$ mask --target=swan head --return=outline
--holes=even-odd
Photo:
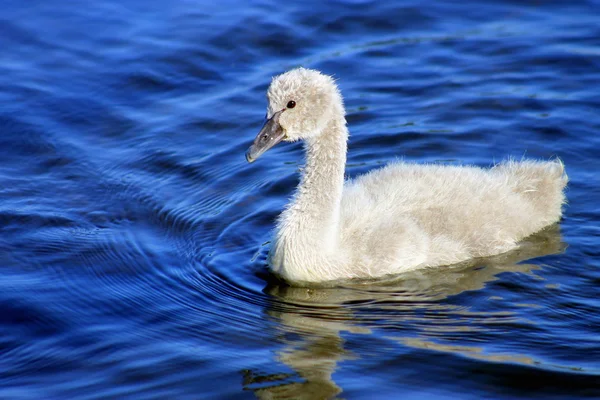
[[[315,138],[322,134],[327,123],[337,111],[343,116],[343,107],[341,95],[333,78],[318,71],[304,68],[297,68],[275,77],[273,79],[267,93],[268,103],[266,121],[246,154],[247,161],[252,162],[269,149],[282,141],[292,142],[294,141]]]

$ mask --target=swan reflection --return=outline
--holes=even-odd
[[[244,388],[253,391],[258,399],[320,399],[335,398],[343,389],[335,383],[333,376],[339,363],[351,363],[359,356],[344,348],[344,333],[364,335],[367,346],[378,347],[378,336],[394,340],[406,347],[456,353],[472,358],[529,364],[534,361],[524,356],[486,355],[475,346],[465,346],[460,344],[446,345],[438,342],[452,335],[460,335],[466,332],[484,332],[488,323],[492,324],[497,320],[505,322],[517,317],[506,311],[480,313],[467,306],[447,301],[448,297],[468,291],[480,290],[504,272],[517,273],[528,273],[541,268],[537,263],[520,263],[533,258],[562,252],[566,246],[562,243],[558,226],[552,226],[523,242],[518,250],[491,258],[483,259],[471,264],[428,270],[415,271],[384,280],[347,282],[335,287],[305,288],[274,284],[266,286],[265,292],[272,296],[272,301],[266,312],[278,322],[278,331],[275,336],[284,347],[273,355],[275,363],[286,366],[285,373],[267,374],[256,371],[245,371]]]

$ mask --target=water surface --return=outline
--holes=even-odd
[[[353,398],[598,398],[600,394],[600,175],[600,3],[592,1],[415,2],[282,2],[122,0],[52,2],[5,0],[0,25],[0,395],[3,399],[105,398]],[[570,178],[564,221],[527,240],[519,250],[467,266],[418,272],[361,285],[349,283],[329,288],[292,288],[271,277],[265,264],[273,223],[295,187],[302,160],[301,145],[280,145],[249,166],[243,153],[260,127],[266,104],[264,94],[272,76],[298,65],[320,69],[335,76],[345,97],[350,131],[348,177],[356,176],[400,157],[410,161],[490,165],[508,157],[562,158]]]

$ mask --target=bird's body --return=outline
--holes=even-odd
[[[295,197],[280,217],[270,257],[271,269],[289,282],[317,282],[354,278],[366,278],[398,273],[418,268],[448,265],[479,257],[494,255],[513,249],[520,240],[560,220],[567,178],[561,161],[508,161],[489,169],[467,166],[413,164],[398,162],[370,172],[351,181],[343,182],[348,135],[341,96],[331,78],[311,70],[297,69],[275,78],[269,91],[269,112],[271,116],[248,153],[250,162],[272,145],[265,133],[280,140],[305,140],[306,163]],[[296,103],[305,105],[295,112]],[[267,140],[262,147],[260,140]]]

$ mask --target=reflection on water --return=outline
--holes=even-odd
[[[331,398],[343,391],[332,377],[339,362],[356,359],[357,355],[345,349],[343,333],[371,334],[373,329],[396,328],[396,334],[387,337],[410,347],[454,353],[467,357],[495,362],[533,364],[537,361],[528,356],[483,354],[481,347],[443,343],[446,333],[476,332],[483,333],[498,320],[504,322],[515,320],[514,316],[505,312],[478,312],[444,301],[449,297],[468,291],[481,289],[503,272],[528,273],[542,267],[521,261],[561,252],[566,249],[557,224],[525,240],[518,250],[463,265],[411,272],[386,279],[350,282],[338,287],[304,288],[276,284],[266,287],[265,291],[275,299],[266,312],[278,321],[279,337],[284,346],[275,356],[276,360],[290,367],[295,373],[264,375],[256,371],[245,371],[244,388],[253,391],[260,399],[300,399]],[[406,326],[406,336],[397,336],[398,327]],[[384,314],[386,319],[383,325],[380,317]]]

